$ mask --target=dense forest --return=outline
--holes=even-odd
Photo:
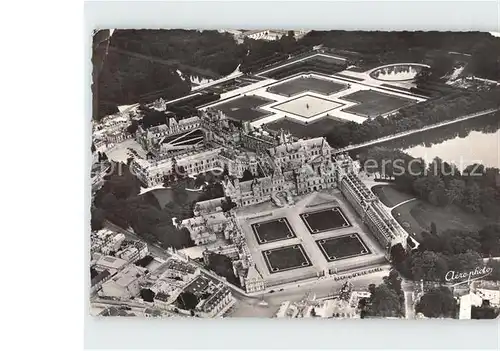
[[[240,65],[240,70],[252,72],[265,66],[287,58],[289,54],[296,55],[322,44],[345,56],[359,65],[366,67],[379,64],[410,60],[420,62],[436,56],[456,52],[459,58],[468,62],[466,72],[477,76],[492,79],[500,79],[500,40],[486,33],[474,32],[457,33],[449,32],[384,32],[312,31],[296,42],[292,31],[279,40],[269,42],[245,38],[239,45],[231,34],[215,31],[178,30],[116,30],[108,41],[102,38],[107,36],[100,31],[94,37],[94,50],[92,59],[94,67],[93,79],[95,83],[92,90],[98,101],[94,105],[94,119],[116,111],[116,106],[135,103],[142,97],[158,91],[167,99],[179,97],[190,91],[189,75],[215,79],[233,72]],[[447,65],[452,63],[449,59]]]

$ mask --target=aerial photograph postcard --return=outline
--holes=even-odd
[[[500,34],[495,32],[383,31],[326,31],[299,29],[136,29],[96,29],[92,34],[92,110],[88,165],[90,209],[88,268],[89,312],[94,317],[220,318],[415,319],[500,319]]]

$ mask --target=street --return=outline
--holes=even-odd
[[[413,282],[410,282],[403,280],[401,286],[404,293],[405,301],[405,313],[406,319],[415,319],[415,314],[413,297],[414,287]]]
[[[229,317],[272,317],[277,311],[281,303],[285,301],[299,302],[308,293],[315,294],[317,299],[333,295],[337,293],[346,280],[336,281],[329,279],[316,281],[312,283],[301,285],[299,281],[296,287],[292,287],[288,288],[283,291],[278,291],[265,294],[259,297],[252,298],[244,296],[237,296],[238,301],[232,309],[226,316]],[[369,285],[373,283],[377,285],[383,282],[383,277],[388,275],[389,269],[388,269],[348,280],[353,284],[353,290],[367,290]],[[268,305],[264,306],[258,305],[264,300]]]

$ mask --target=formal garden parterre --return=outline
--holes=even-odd
[[[324,209],[320,210],[306,213],[302,213],[300,216],[307,227],[311,234],[315,234],[336,229],[350,227],[351,224],[342,211],[339,207],[332,207],[334,208]]]
[[[357,233],[316,240],[316,243],[327,261],[331,262],[343,259],[359,256],[370,254],[371,252]]]
[[[270,273],[272,274],[295,269],[308,267],[312,265],[310,260],[301,244],[294,245],[288,246],[266,250],[262,252],[265,261]]]
[[[252,224],[252,229],[259,244],[263,244],[271,242],[295,238],[296,236],[294,232],[286,218],[279,218],[268,221]]]

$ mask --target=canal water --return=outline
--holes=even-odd
[[[495,167],[500,168],[500,113],[498,113],[479,117],[454,124],[418,133],[399,139],[383,143],[377,144],[377,146],[399,149],[412,156],[418,158],[422,158],[429,163],[434,157],[438,157],[449,163],[454,163],[460,171],[468,165],[476,163],[480,163],[488,167]],[[351,156],[357,156],[371,147],[358,149],[351,152]]]

